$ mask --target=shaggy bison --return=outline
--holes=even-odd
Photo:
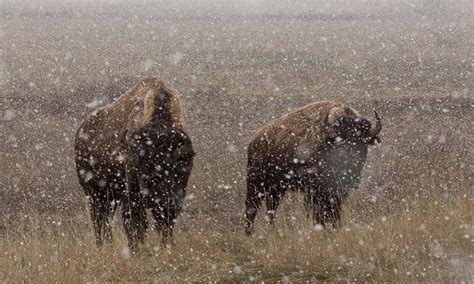
[[[287,190],[299,190],[305,192],[305,206],[310,210],[316,223],[323,226],[329,221],[335,228],[340,218],[341,204],[347,196],[349,190],[357,188],[360,180],[361,171],[366,160],[368,146],[380,141],[378,135],[382,127],[381,122],[377,114],[375,127],[371,127],[371,122],[357,113],[354,109],[337,102],[324,101],[310,104],[264,126],[255,134],[248,147],[246,215],[246,233],[251,234],[254,220],[261,203],[265,198],[268,218],[272,224],[278,206]]]
[[[145,211],[150,208],[155,219],[157,230],[162,232],[165,244],[171,240],[172,229],[177,215],[181,209],[192,165],[194,153],[191,141],[183,126],[180,103],[177,92],[155,78],[148,78],[138,83],[114,102],[88,115],[79,127],[75,139],[76,166],[80,183],[88,197],[97,245],[101,246],[104,241],[112,238],[110,223],[115,210],[121,204],[123,221],[130,248],[135,250],[139,242],[143,242],[148,225]]]

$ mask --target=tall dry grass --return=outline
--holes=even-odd
[[[45,226],[34,214],[30,224],[16,224],[6,229],[0,245],[0,281],[14,283],[29,281],[35,282],[122,281],[152,281],[156,282],[175,281],[278,281],[328,281],[345,280],[350,281],[401,282],[423,281],[432,282],[474,282],[472,208],[472,196],[460,194],[449,198],[440,199],[433,196],[420,202],[415,199],[407,205],[403,212],[384,216],[383,212],[377,217],[362,220],[353,218],[351,206],[357,202],[349,202],[342,227],[336,231],[318,231],[303,217],[302,206],[286,206],[275,226],[269,228],[260,219],[255,235],[251,237],[244,236],[240,224],[226,224],[227,230],[216,229],[202,216],[193,217],[196,225],[188,228],[178,227],[173,248],[163,248],[156,234],[150,232],[148,239],[137,255],[129,254],[124,236],[116,225],[114,242],[100,250],[96,248],[89,223],[68,222],[64,223],[55,222]]]
[[[388,282],[473,282],[472,210],[473,198],[473,110],[471,49],[473,33],[472,0],[444,1],[441,8],[424,6],[430,1],[302,1],[301,6],[289,1],[263,1],[261,6],[211,11],[184,3],[161,5],[161,1],[140,1],[135,6],[128,1],[93,1],[66,2],[54,1],[5,1],[0,24],[0,118],[16,115],[0,124],[0,283],[32,282],[177,281],[328,280]],[[88,215],[74,169],[73,136],[80,121],[96,101],[109,102],[151,72],[170,82],[181,92],[186,116],[197,152],[187,206],[176,227],[176,246],[169,250],[162,248],[158,237],[152,233],[137,255],[128,254],[119,218],[116,218],[114,243],[101,250],[96,249]],[[344,101],[368,116],[375,107],[384,119],[382,145],[371,150],[361,186],[345,204],[343,226],[336,232],[315,231],[310,221],[305,221],[300,199],[290,195],[279,210],[275,228],[267,228],[260,213],[255,236],[248,238],[243,233],[241,216],[244,199],[246,145],[255,130],[265,123],[309,102],[326,99]]]

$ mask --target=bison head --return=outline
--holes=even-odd
[[[352,112],[342,114],[338,113],[329,113],[326,119],[326,126],[328,130],[330,142],[348,141],[354,143],[363,142],[361,143],[372,145],[376,143],[380,143],[380,139],[378,136],[381,130],[382,126],[381,120],[378,114],[374,110],[376,121],[375,127],[372,127],[372,123],[367,119],[358,115],[357,113],[350,111]]]

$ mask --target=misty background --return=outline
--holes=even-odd
[[[12,220],[27,219],[31,210],[38,211],[49,219],[70,218],[86,224],[84,195],[77,181],[73,156],[73,136],[80,122],[88,112],[111,102],[137,81],[147,76],[156,76],[169,82],[181,93],[185,118],[197,152],[184,218],[179,224],[189,224],[193,214],[203,214],[219,227],[229,220],[240,225],[245,193],[246,146],[252,134],[265,123],[307,103],[319,100],[340,100],[359,109],[362,114],[372,118],[372,109],[377,109],[383,118],[382,145],[371,149],[357,200],[364,205],[364,214],[377,214],[381,209],[396,213],[410,196],[423,196],[426,191],[439,193],[441,199],[455,193],[472,194],[473,182],[474,117],[473,80],[474,1],[413,0],[408,1],[269,1],[17,1],[3,0],[0,4],[0,186],[2,226]]]

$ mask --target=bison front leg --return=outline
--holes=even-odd
[[[129,247],[132,252],[136,252],[138,248],[138,243],[143,243],[148,225],[146,214],[145,206],[141,200],[139,192],[138,182],[134,175],[128,175],[128,181],[127,190],[123,196],[122,207],[122,217],[126,235],[127,235]]]
[[[148,227],[148,222],[146,214],[146,208],[140,193],[140,183],[138,177],[139,173],[136,167],[129,166],[126,171],[126,184],[122,196],[122,215],[125,232],[127,236],[130,250],[135,253],[138,247],[138,243],[143,243],[145,239],[145,235]]]
[[[315,202],[313,201],[314,195],[314,190],[308,190],[305,192],[304,199],[304,206],[306,213],[306,217],[308,221],[314,213],[312,215],[311,213],[314,209],[313,210],[314,206],[313,203]]]
[[[113,239],[112,226],[112,220],[116,210],[118,206],[117,200],[111,200],[113,201],[108,201],[108,206],[106,216],[107,214],[106,219],[104,227],[104,236],[105,242],[110,243],[111,243]]]
[[[267,214],[268,222],[271,226],[273,224],[275,216],[276,216],[276,211],[280,203],[280,202],[284,195],[284,191],[280,189],[276,188],[272,188],[268,194],[266,194],[266,200]]]
[[[129,247],[132,252],[136,252],[138,248],[138,244],[144,242],[146,232],[148,225],[145,208],[143,204],[139,203],[132,202],[123,205],[122,210],[122,216],[126,235],[127,235]]]
[[[327,223],[331,223],[334,229],[336,229],[340,223],[341,213],[341,204],[340,199],[334,196],[327,192],[323,191],[323,192],[320,191],[315,193],[312,198],[313,200],[313,206],[314,218],[316,225],[320,225],[324,228]]]
[[[326,210],[325,206],[323,202],[320,198],[315,198],[313,201],[313,218],[315,222],[316,227],[319,228],[317,227],[325,228],[325,219],[326,221],[325,214]]]
[[[325,217],[327,210],[327,198],[324,191],[320,189],[315,181],[311,181],[306,188],[306,193],[304,201],[305,203],[305,207],[310,211],[312,211],[312,216],[315,223],[315,226],[319,227],[324,228],[325,226],[326,217]]]
[[[156,222],[156,227],[157,231],[162,233],[162,244],[165,246],[169,246],[173,245],[173,237],[172,233],[174,225],[176,221],[176,217],[177,213],[176,206],[172,205],[168,205],[161,208],[157,208],[153,210],[153,214],[155,218]]]
[[[329,198],[327,220],[332,223],[333,229],[337,229],[337,228],[340,224],[342,207],[341,204],[341,198],[336,195]]]

